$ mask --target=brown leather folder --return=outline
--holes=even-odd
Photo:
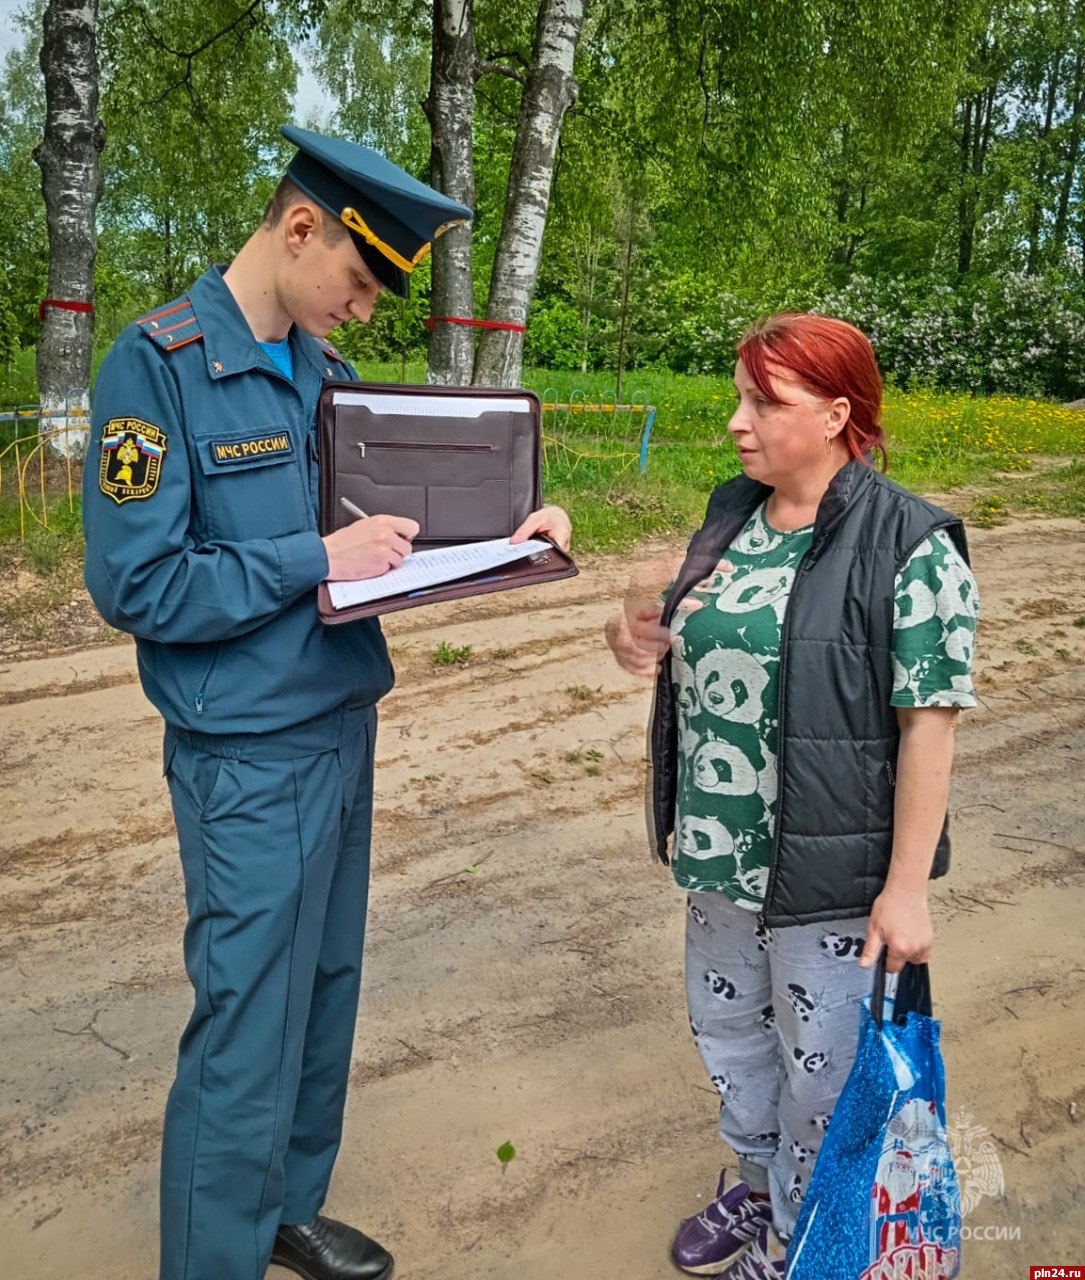
[[[369,515],[388,514],[416,519],[421,529],[413,544],[418,550],[509,537],[542,502],[541,467],[541,405],[535,393],[522,390],[439,387],[328,381],[321,391],[318,407],[320,530],[323,537],[357,518],[343,504],[343,498]],[[320,619],[331,625],[421,605],[557,580],[579,573],[571,558],[554,545],[546,551],[519,561],[425,589],[337,609],[333,607],[326,582],[317,592]]]

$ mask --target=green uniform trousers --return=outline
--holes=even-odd
[[[207,735],[166,727],[165,760],[184,870],[188,918],[184,944],[185,964],[195,995],[194,1009],[181,1040],[176,1078],[166,1108],[161,1171],[161,1280],[263,1280],[278,1225],[312,1220],[323,1204],[340,1138],[357,1009],[368,891],[375,708],[344,707],[292,729],[267,734]]]

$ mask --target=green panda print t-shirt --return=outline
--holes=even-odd
[[[703,606],[693,611],[679,610],[672,623],[672,676],[678,716],[679,765],[673,868],[677,883],[689,890],[723,892],[742,907],[758,911],[764,899],[773,847],[777,781],[779,667],[781,627],[795,572],[812,542],[812,526],[784,533],[768,525],[763,505],[756,510],[725,553],[733,569],[717,573],[689,594]],[[935,531],[910,557],[896,578],[893,642],[894,706],[973,707],[971,666],[978,601],[974,579],[947,534]]]

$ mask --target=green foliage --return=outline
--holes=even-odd
[[[10,364],[0,368],[0,408],[5,409],[35,405],[38,401],[35,361],[35,352],[33,348],[23,348],[14,354]],[[6,442],[4,435],[0,431],[0,441]]]
[[[332,332],[330,339],[342,353],[355,364],[377,361],[397,362],[399,366],[390,379],[401,382],[406,380],[405,362],[425,361],[428,335],[426,320],[430,312],[430,262],[427,257],[412,273],[409,299],[399,299],[386,292],[379,295],[370,321],[365,324],[354,321]]]
[[[0,380],[5,380],[20,347],[34,344],[38,327],[38,305],[45,292],[47,270],[45,210],[41,194],[41,173],[32,157],[32,149],[40,139],[44,114],[44,92],[38,60],[43,0],[36,0],[11,19],[20,42],[5,55],[0,73]]]
[[[6,280],[0,279],[0,371],[10,373],[20,350],[19,329],[16,313]]]
[[[986,393],[1077,397],[1085,387],[1085,298],[1079,285],[1053,273],[1043,277],[1011,274],[976,281],[956,289],[917,281],[881,280],[854,277],[845,288],[822,299],[819,307],[859,325],[873,340],[882,369],[903,386],[921,384]]]
[[[558,294],[535,300],[531,315],[531,321],[525,344],[525,360],[556,369],[570,370],[580,367],[583,351],[583,323],[581,315],[570,301]]]
[[[751,316],[786,307],[831,309],[872,330],[885,371],[899,384],[1072,398],[1085,392],[1082,155],[1085,150],[1085,0],[967,0],[949,7],[940,0],[732,0],[708,7],[695,0],[602,0],[590,6],[577,61],[578,99],[563,128],[539,279],[526,337],[526,360],[578,382],[609,370],[606,386],[645,387],[657,372],[728,374],[736,335]],[[276,126],[289,117],[301,43],[328,92],[330,127],[375,145],[423,179],[428,174],[429,132],[421,104],[429,88],[430,1],[294,0],[246,14],[245,0],[212,0],[198,7],[175,0],[103,0],[99,30],[105,132],[95,342],[101,350],[132,315],[180,291],[212,261],[227,261],[253,228],[287,155]],[[43,0],[27,0],[0,75],[0,402],[23,397],[22,358],[35,339],[46,268],[44,215],[32,150],[42,131],[43,99],[37,56]],[[476,5],[477,46],[486,64],[478,81],[474,138],[477,188],[474,243],[476,315],[481,313],[502,215],[521,86],[511,75],[530,54],[538,0]],[[357,363],[385,362],[396,381],[426,358],[429,279],[426,264],[414,274],[409,302],[381,298],[370,326],[349,325],[332,339]],[[220,34],[192,60],[182,57]]]
[[[497,1148],[496,1155],[503,1169],[516,1157],[516,1149],[511,1141],[506,1141]]]
[[[102,160],[105,185],[100,214],[103,230],[97,278],[107,309],[115,309],[122,323],[133,312],[179,293],[212,262],[228,262],[255,228],[290,151],[278,134],[278,125],[290,117],[297,66],[282,29],[262,6],[247,18],[239,0],[211,0],[199,6],[168,0],[138,7],[121,0],[104,2],[99,32],[103,82],[102,111],[107,141]],[[177,55],[198,49],[217,31],[221,36],[191,60]]]
[[[1085,119],[1081,69],[1085,4],[1007,0],[995,6],[894,3],[733,4],[715,8],[679,1],[635,4],[612,0],[589,28],[581,61],[580,111],[566,129],[539,292],[548,317],[560,297],[595,316],[582,345],[581,370],[617,365],[607,326],[618,301],[622,211],[633,193],[650,225],[633,265],[627,356],[632,368],[723,371],[740,328],[759,312],[828,305],[856,277],[915,299],[896,328],[914,327],[884,360],[891,375],[965,389],[1076,395],[1083,390],[1077,318],[1084,312],[1081,254],[1072,229],[1083,225],[1079,175]],[[953,342],[939,344],[941,317],[951,311]],[[601,285],[585,305],[582,276],[589,271]],[[1021,271],[1036,272],[1052,266],[1042,285],[1020,282]],[[1044,327],[1044,306],[1057,298],[1056,324]],[[970,264],[958,280],[967,231]]]
[[[288,118],[297,69],[280,23],[265,8],[238,24],[245,7],[239,0],[215,0],[196,6],[168,0],[133,6],[124,0],[103,0],[99,20],[100,111],[106,131],[98,256],[95,270],[97,341],[108,343],[134,314],[179,292],[213,261],[228,261],[256,224],[287,152],[277,135],[277,125]],[[0,367],[12,351],[10,334],[24,346],[34,344],[38,327],[37,306],[46,289],[47,241],[39,171],[31,156],[44,124],[44,96],[38,57],[44,0],[32,0],[13,18],[21,42],[6,56],[0,75]],[[190,61],[178,55],[199,48],[218,30],[226,33]]]
[[[718,251],[725,255],[741,245],[748,227],[766,224],[791,235],[829,202],[831,175],[824,162],[826,152],[845,129],[861,134],[853,149],[869,164],[909,148],[953,102],[958,41],[976,20],[976,4],[946,6],[935,0],[816,0],[798,5],[783,0],[707,7],[693,0],[617,0],[609,6],[600,64],[610,86],[606,101],[634,159],[650,155],[676,178],[667,211],[673,219],[701,228],[700,245],[709,226],[719,226]]]
[[[330,0],[316,26],[313,44],[314,68],[339,105],[334,123],[347,135],[392,156],[417,176],[424,177],[428,166],[429,132],[419,106],[429,87],[429,18],[426,5],[393,3],[385,0],[366,6],[363,12],[353,0]]]

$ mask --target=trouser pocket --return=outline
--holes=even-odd
[[[207,812],[224,778],[228,762],[224,757],[206,752],[180,741],[167,731],[164,753],[164,771],[175,807],[181,803],[201,819]]]

